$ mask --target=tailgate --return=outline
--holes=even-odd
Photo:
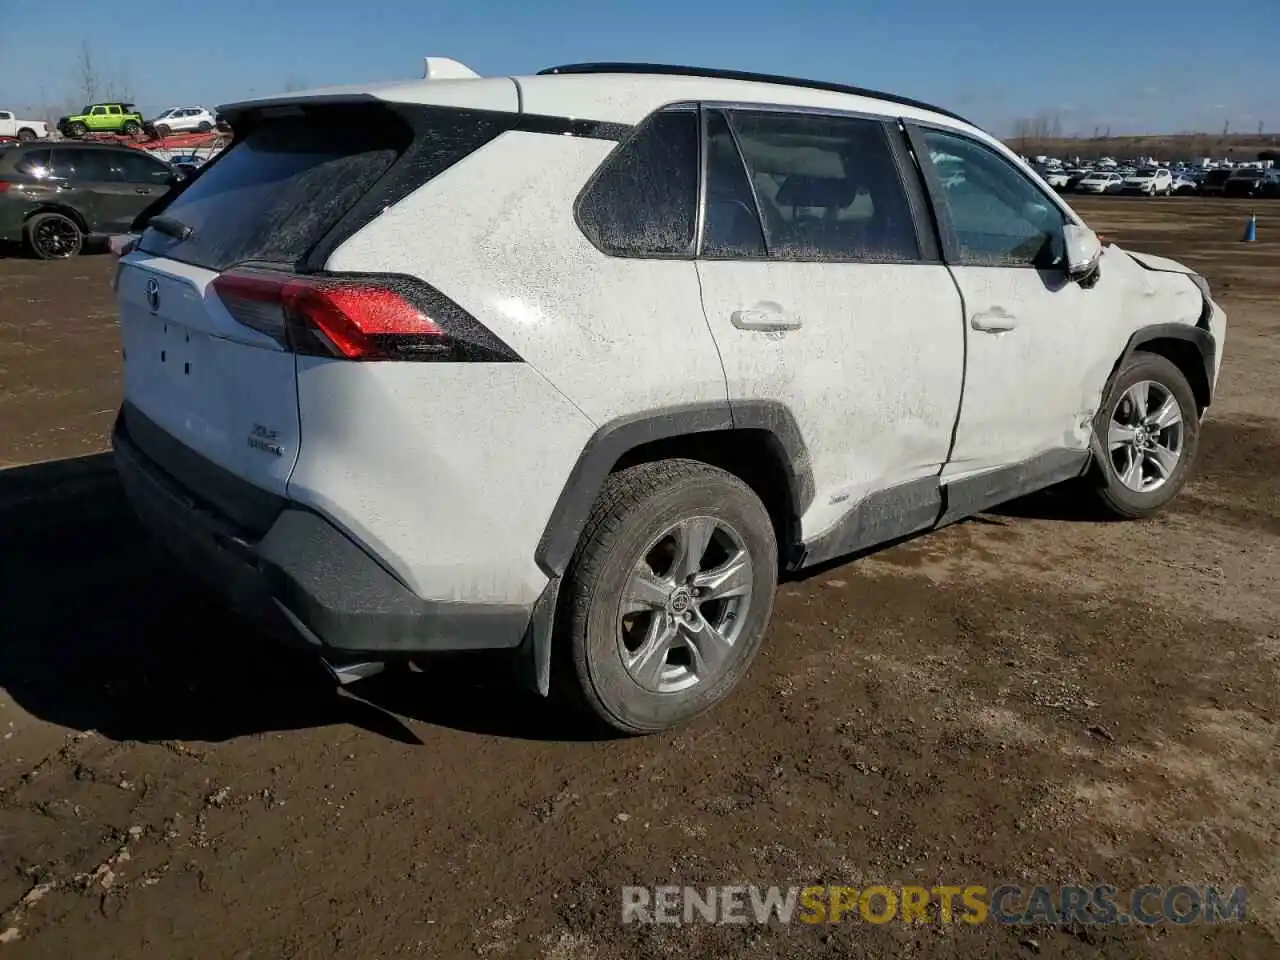
[[[174,439],[220,467],[262,489],[283,497],[299,448],[296,357],[271,338],[236,322],[210,288],[216,271],[135,252],[121,263],[118,294],[124,350],[125,401]]]

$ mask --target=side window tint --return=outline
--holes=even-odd
[[[75,179],[83,181],[118,181],[124,178],[114,167],[108,150],[80,149],[78,150],[58,151],[59,155],[71,154],[69,159],[74,171],[72,175]]]
[[[770,257],[807,260],[915,261],[921,257],[911,210],[882,123],[870,119],[744,112],[732,114],[732,121],[758,200]]]
[[[755,197],[736,143],[723,113],[717,111],[708,114],[707,135],[707,189],[702,256],[716,258],[758,258],[766,256],[764,236]]]
[[[694,238],[698,183],[698,114],[691,110],[672,110],[654,115],[610,156],[578,203],[578,223],[591,241],[607,254],[633,257],[691,255]]]
[[[113,155],[112,164],[120,173],[124,180],[135,183],[163,184],[168,182],[171,176],[169,168],[151,158],[132,151],[122,151]]]
[[[51,157],[52,150],[48,149],[29,150],[16,166],[18,172],[41,179],[45,179],[50,176]]]
[[[1064,255],[1063,232],[1065,217],[1058,206],[1019,170],[993,150],[966,137],[933,130],[923,130],[923,139],[942,186],[944,203],[957,241],[961,262],[974,265],[1007,266],[1031,266],[1048,269],[1060,265]]]
[[[74,176],[73,161],[73,151],[66,149],[54,149],[52,153],[50,176],[60,179],[69,179]]]

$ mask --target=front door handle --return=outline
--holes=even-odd
[[[135,187],[135,192],[139,194],[150,194],[150,188],[145,186]]]
[[[733,311],[730,318],[733,325],[739,329],[753,331],[781,331],[798,329],[801,325],[800,319],[775,302],[765,301],[748,308]]]
[[[977,331],[997,334],[1010,331],[1017,327],[1017,317],[1001,306],[995,306],[987,310],[974,313],[971,318],[971,327]]]

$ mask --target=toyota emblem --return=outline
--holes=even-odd
[[[156,279],[152,278],[147,281],[146,288],[146,297],[150,310],[153,314],[157,312],[159,307],[159,285]]]

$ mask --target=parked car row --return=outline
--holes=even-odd
[[[1036,170],[1049,186],[1061,191],[1088,194],[1118,194],[1150,197],[1180,195],[1243,197],[1280,197],[1280,171],[1254,168],[1219,168],[1211,170],[1157,167],[1108,169],[1043,167],[1036,166]]]

